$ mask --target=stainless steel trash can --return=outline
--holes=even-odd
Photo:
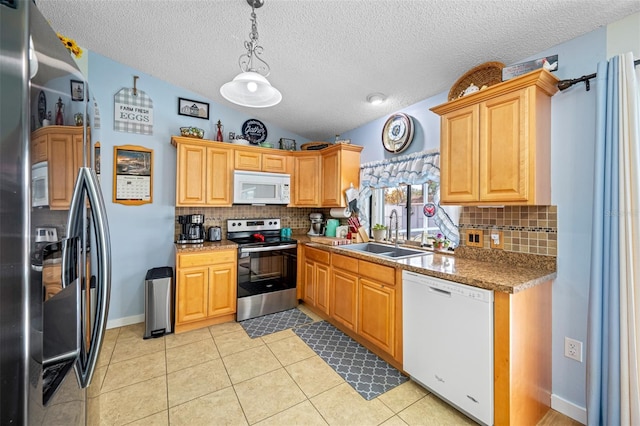
[[[172,332],[173,328],[174,298],[173,271],[171,267],[161,267],[148,270],[145,279],[145,330],[144,339],[159,337]]]

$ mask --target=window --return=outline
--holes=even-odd
[[[371,225],[378,223],[386,225],[391,232],[391,238],[395,237],[395,221],[391,223],[391,215],[394,209],[398,214],[398,236],[400,240],[409,240],[421,242],[425,242],[428,235],[435,235],[441,231],[432,218],[428,218],[424,213],[424,207],[425,203],[433,201],[433,197],[437,188],[437,182],[429,181],[422,185],[408,185],[374,190],[372,196],[372,215]]]

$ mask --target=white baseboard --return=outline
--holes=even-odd
[[[551,397],[551,408],[583,424],[587,424],[587,412],[585,407],[579,406],[560,397],[556,395],[552,394]]]
[[[113,320],[108,320],[106,328],[108,329],[120,327],[138,323],[144,322],[144,314],[139,314],[141,315],[136,315],[117,319]]]

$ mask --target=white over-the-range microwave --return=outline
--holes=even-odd
[[[48,184],[48,163],[44,161],[32,165],[32,170],[31,177],[32,183],[31,187],[32,199],[32,207],[44,207],[49,205]]]
[[[290,200],[290,174],[285,174],[261,172],[241,171],[236,170],[234,173],[234,182],[233,189],[234,193],[233,204],[289,204]]]

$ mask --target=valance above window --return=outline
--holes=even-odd
[[[400,156],[385,160],[368,163],[361,165],[361,171],[360,176],[361,188],[377,188],[396,187],[402,185],[416,185],[425,183],[430,180],[436,182],[440,182],[440,173],[439,164],[440,154],[438,150],[432,150]]]

